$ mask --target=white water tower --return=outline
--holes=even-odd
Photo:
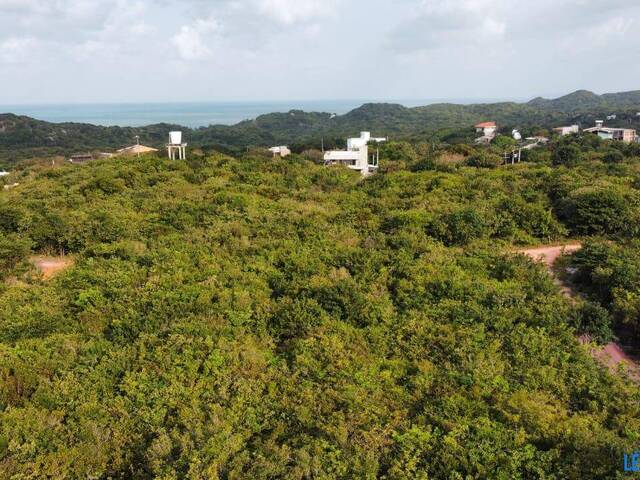
[[[170,159],[175,160],[177,159],[182,160],[186,160],[186,150],[187,144],[182,142],[182,131],[173,131],[169,133],[169,144],[167,145],[168,155]]]

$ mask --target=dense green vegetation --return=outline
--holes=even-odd
[[[571,262],[576,270],[573,280],[591,297],[612,314],[612,318],[605,318],[600,323],[608,321],[613,324],[610,326],[620,332],[624,332],[625,336],[634,336],[636,343],[640,338],[640,243],[637,238],[623,243],[615,243],[598,239],[588,242],[581,251],[572,256]]]
[[[252,154],[237,158],[214,154],[176,163],[154,158],[104,160],[81,166],[30,166],[1,181],[21,184],[0,194],[0,463],[1,478],[217,478],[556,479],[622,478],[622,454],[634,451],[640,439],[640,393],[637,386],[599,366],[577,342],[574,326],[590,322],[598,314],[564,299],[542,267],[512,252],[513,246],[559,240],[568,235],[606,235],[634,244],[637,224],[613,231],[608,222],[638,219],[640,172],[635,151],[589,138],[574,137],[530,153],[529,164],[495,169],[492,149],[393,142],[384,148],[381,174],[368,179],[341,168],[325,168],[297,155],[280,161]],[[65,253],[75,265],[50,281],[43,281],[27,260],[31,253]],[[637,293],[637,279],[630,273],[610,273],[623,288]],[[579,151],[570,162],[554,162],[559,149],[570,145]],[[610,148],[621,152],[621,162],[604,160]]]
[[[344,138],[355,135],[361,130],[372,131],[379,135],[417,142],[438,140],[450,143],[466,143],[475,137],[473,126],[480,121],[493,120],[498,122],[502,131],[509,134],[513,128],[518,128],[526,135],[548,134],[550,129],[559,125],[577,123],[584,127],[593,125],[597,118],[603,119],[611,113],[617,113],[617,118],[607,124],[615,126],[640,129],[640,91],[600,95],[580,91],[554,100],[535,99],[527,103],[509,102],[471,105],[437,104],[413,108],[392,104],[366,104],[344,115],[325,113],[294,111],[269,114],[231,126],[216,125],[193,130],[173,125],[162,124],[139,128],[103,127],[73,123],[55,124],[8,114],[0,115],[0,166],[36,156],[63,155],[105,149],[110,151],[132,144],[137,134],[145,145],[163,147],[169,131],[178,128],[184,129],[190,145],[236,154],[249,148],[288,144],[298,153],[311,147],[319,148],[322,137],[326,147],[344,146]]]

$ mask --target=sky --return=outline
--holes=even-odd
[[[0,0],[0,104],[289,100],[294,99],[528,99],[537,96],[555,97],[582,88],[601,93],[640,89],[640,0],[625,0]]]

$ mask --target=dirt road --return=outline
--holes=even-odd
[[[66,257],[45,257],[41,256],[39,257],[33,257],[31,260],[34,265],[41,271],[45,280],[49,280],[73,264],[72,258]]]
[[[553,268],[557,260],[563,255],[575,252],[582,248],[581,243],[575,243],[564,245],[539,247],[521,250],[518,252],[531,257],[534,261],[544,263],[552,276],[564,295],[569,298],[574,298],[578,296],[577,292],[569,285],[563,282],[556,275]],[[603,347],[597,347],[591,348],[591,354],[595,358],[608,367],[611,371],[615,371],[621,363],[624,365],[631,378],[640,381],[640,364],[637,359],[630,357],[619,344],[611,342]],[[584,344],[591,344],[591,339],[587,336],[582,336],[579,341]]]
[[[565,254],[573,253],[581,249],[582,245],[578,242],[573,244],[555,246],[546,246],[523,250],[519,252],[528,256],[538,262],[544,262],[551,274],[555,273],[551,269],[559,257]]]
[[[546,246],[522,250],[518,252],[528,256],[537,262],[541,262],[545,264],[551,276],[553,276],[554,282],[561,290],[564,296],[568,298],[573,298],[576,296],[576,292],[568,285],[562,282],[555,274],[553,268],[558,258],[563,255],[572,253],[581,249],[582,245],[579,243],[575,243],[571,244],[554,246]]]

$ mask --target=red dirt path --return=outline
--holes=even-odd
[[[49,280],[67,268],[71,266],[73,262],[71,258],[65,257],[44,257],[33,257],[31,260],[34,265],[41,271],[44,279]]]
[[[539,247],[518,251],[521,253],[528,256],[536,262],[542,262],[546,265],[549,272],[553,277],[556,284],[560,287],[563,294],[569,298],[575,298],[577,293],[571,286],[561,281],[556,275],[553,268],[558,258],[563,255],[575,252],[583,248],[580,243],[563,245]],[[616,371],[620,364],[624,365],[631,378],[636,381],[640,381],[640,364],[637,359],[630,357],[619,344],[612,342],[603,347],[594,347],[590,349],[592,356],[608,367],[612,371]],[[581,344],[591,344],[591,339],[587,335],[580,337]]]

